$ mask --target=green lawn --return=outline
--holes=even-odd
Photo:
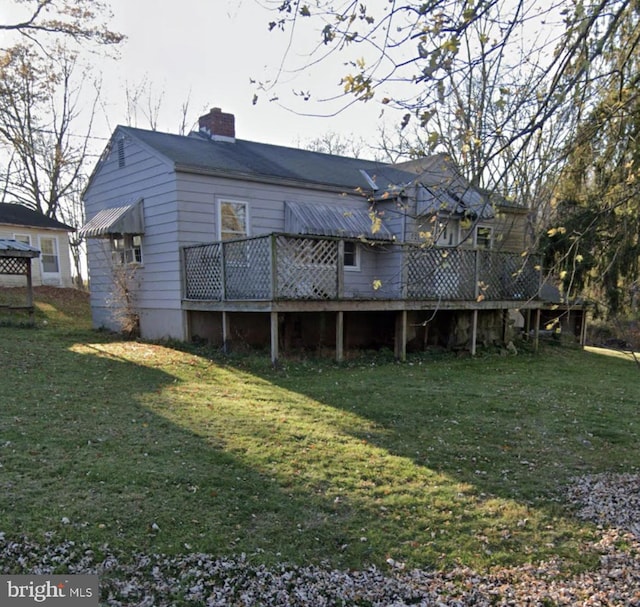
[[[334,566],[360,568],[392,558],[412,566],[447,568],[457,563],[479,569],[562,556],[570,568],[590,567],[598,557],[588,547],[595,529],[575,519],[562,500],[562,490],[572,476],[605,471],[636,471],[640,462],[640,372],[632,359],[613,353],[546,347],[539,355],[415,358],[403,364],[362,359],[339,367],[328,361],[290,362],[273,371],[265,357],[223,358],[207,349],[121,340],[88,327],[86,298],[65,298],[61,304],[50,294],[38,302],[37,327],[0,326],[0,530],[8,538],[24,534],[40,542],[46,537],[83,541],[124,552],[207,552],[215,555],[248,554],[257,562],[328,563]]]

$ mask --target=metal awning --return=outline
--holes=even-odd
[[[394,236],[379,219],[367,210],[325,205],[285,202],[285,231],[294,234],[302,234],[324,236],[335,236],[347,238],[364,238],[372,240],[390,241],[394,240]]]
[[[32,258],[40,256],[40,249],[26,243],[11,239],[0,239],[0,257],[7,258]]]
[[[144,223],[142,199],[137,199],[135,202],[121,206],[104,209],[98,212],[92,219],[79,229],[79,235],[88,238],[96,238],[114,235],[135,234],[140,234],[144,233]]]
[[[456,192],[451,188],[441,188],[421,184],[418,188],[417,213],[421,215],[426,214],[446,213],[454,215],[466,215],[483,219],[494,219],[494,211],[489,199],[476,190],[470,187]]]

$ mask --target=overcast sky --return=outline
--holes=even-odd
[[[166,0],[109,0],[114,14],[111,28],[127,35],[128,39],[120,48],[120,58],[115,61],[96,61],[96,71],[103,71],[104,124],[98,127],[106,132],[125,122],[125,85],[132,89],[147,80],[154,100],[162,99],[158,130],[176,132],[181,120],[181,105],[190,98],[190,124],[195,124],[199,115],[211,107],[219,107],[236,115],[236,135],[240,138],[286,145],[303,142],[333,131],[374,139],[381,106],[374,103],[358,104],[334,118],[304,117],[288,112],[269,100],[269,94],[262,93],[256,106],[251,102],[256,89],[250,79],[262,80],[275,74],[285,51],[288,37],[281,32],[269,32],[267,25],[274,17],[254,0],[181,0],[177,3]],[[338,82],[347,68],[337,62],[283,78],[285,91],[312,88],[328,95],[339,91]],[[304,53],[295,48],[289,56],[290,64],[305,63]],[[311,113],[324,111],[318,104],[299,104]],[[137,125],[147,129],[149,121],[139,112]]]

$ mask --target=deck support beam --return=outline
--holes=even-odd
[[[226,311],[222,311],[222,347],[224,355],[229,353],[229,338],[230,330],[229,319],[229,315]]]
[[[533,344],[535,352],[538,352],[539,346],[540,327],[541,317],[541,309],[539,308],[535,310],[535,316],[534,337]]]
[[[344,359],[344,312],[339,310],[336,314],[336,361],[341,363]]]
[[[403,310],[398,313],[396,320],[395,343],[395,357],[402,362],[406,361],[407,348],[406,350],[407,342],[407,310]]]
[[[271,344],[271,361],[274,366],[278,364],[279,350],[279,317],[278,312],[272,311],[270,314]]]
[[[477,347],[478,318],[478,311],[476,308],[472,313],[472,324],[471,347],[470,349],[472,357],[476,355]]]
[[[583,308],[581,316],[581,326],[579,342],[581,347],[585,348],[587,337],[587,312],[586,308]]]
[[[29,320],[30,325],[35,323],[34,297],[33,294],[32,269],[32,258],[27,258],[26,270],[27,292],[27,304]]]

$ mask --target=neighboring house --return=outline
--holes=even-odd
[[[14,240],[34,247],[41,252],[39,258],[34,260],[32,266],[32,284],[36,286],[49,285],[59,287],[73,287],[72,281],[68,233],[75,229],[34,210],[18,204],[0,203],[0,239]],[[0,275],[0,286],[24,286],[24,280],[19,276]]]
[[[514,316],[530,320],[532,310],[538,317],[543,304],[538,298],[541,274],[538,259],[528,253],[525,231],[528,210],[491,197],[467,184],[445,155],[394,165],[235,139],[235,117],[216,108],[200,119],[200,132],[182,136],[118,126],[94,171],[84,195],[87,223],[79,232],[87,238],[94,326],[118,329],[124,306],[138,317],[141,336],[152,339],[205,340],[225,347],[243,345],[270,347],[274,361],[280,348],[335,348],[338,359],[350,348],[393,348],[400,358],[409,350],[433,346],[475,350],[478,343],[490,344],[510,339]]]

